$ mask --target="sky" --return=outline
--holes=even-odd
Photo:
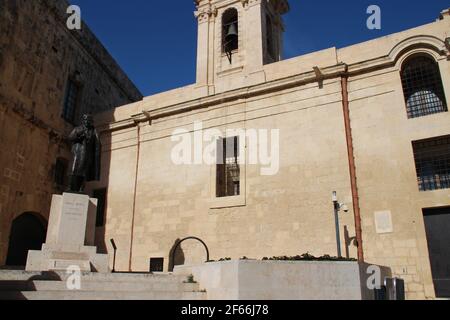
[[[195,83],[197,36],[197,22],[193,14],[195,8],[193,0],[170,0],[166,1],[144,0],[70,0],[72,4],[80,6],[82,18],[142,93],[146,96]],[[289,0],[291,11],[284,16],[286,31],[284,35],[284,59],[332,47],[339,48],[380,37],[435,21],[442,10],[450,7],[450,1],[442,0],[317,0]],[[381,30],[368,30],[366,22],[370,15],[366,12],[369,5],[378,5],[381,10]]]

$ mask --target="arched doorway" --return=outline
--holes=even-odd
[[[9,241],[8,253],[6,263],[7,266],[12,266],[21,267],[26,265],[27,256],[29,250],[41,250],[42,246],[46,238],[46,222],[39,214],[31,213],[24,213],[15,219],[12,223]]]

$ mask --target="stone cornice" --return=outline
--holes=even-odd
[[[339,64],[337,65],[321,69],[321,79],[318,79],[316,74],[313,70],[309,72],[260,84],[234,90],[181,103],[154,110],[144,111],[138,114],[132,116],[128,119],[104,125],[99,127],[99,131],[114,131],[133,126],[141,122],[151,122],[151,120],[199,109],[205,108],[227,102],[248,98],[282,90],[325,79],[335,78],[346,73],[347,67],[345,64]]]
[[[353,76],[395,66],[399,59],[408,51],[419,49],[422,50],[426,49],[435,52],[438,56],[445,57],[449,55],[449,51],[444,41],[434,36],[422,35],[417,35],[405,39],[394,46],[386,55],[372,59],[351,64],[340,63],[336,65],[324,68],[315,67],[309,72],[287,77],[214,95],[208,96],[161,108],[152,110],[146,110],[138,114],[134,115],[129,119],[105,125],[103,129],[107,131],[117,130],[135,125],[140,122],[149,121],[160,118],[189,111],[208,107],[240,99],[246,99],[251,97],[270,93],[298,86],[317,81],[321,81],[342,76]]]

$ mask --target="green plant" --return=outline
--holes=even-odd
[[[226,258],[222,258],[217,261],[219,262],[229,261],[233,260],[232,259],[228,257]],[[210,260],[208,261],[206,262],[208,263],[217,262],[216,260]]]
[[[231,261],[232,259],[228,257],[227,258],[223,258],[219,260],[220,262],[227,261]]]
[[[333,261],[354,262],[358,259],[351,258],[337,257],[333,257],[329,255],[325,255],[317,257],[308,252],[301,255],[291,256],[284,256],[264,257],[261,261]],[[219,262],[229,261],[233,259],[230,258],[220,258]],[[252,260],[245,256],[239,259],[242,260]],[[210,262],[215,262],[217,261],[211,260]]]
[[[332,257],[329,255],[325,255],[318,257],[316,257],[308,252],[304,254],[290,257],[286,256],[281,256],[269,258],[265,257],[261,260],[266,261],[357,261],[356,259],[350,258],[336,257]]]
[[[183,282],[185,283],[188,283],[193,284],[198,283],[194,280],[194,276],[192,274],[188,276],[187,277],[187,281]]]

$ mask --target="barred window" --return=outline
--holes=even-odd
[[[441,137],[413,142],[413,147],[419,187],[420,191],[426,191],[450,188],[450,135]]]
[[[65,98],[64,103],[63,113],[62,115],[63,119],[72,124],[75,122],[76,110],[79,98],[80,88],[78,84],[73,81],[74,80],[69,79],[67,85]]]
[[[232,137],[224,139],[219,139],[217,149],[217,165],[216,188],[216,197],[227,197],[240,195],[240,177],[239,154],[239,137]]]
[[[414,118],[447,111],[446,101],[438,64],[430,57],[420,55],[407,60],[402,69],[401,74],[403,88],[405,100],[407,107],[408,118]]]

